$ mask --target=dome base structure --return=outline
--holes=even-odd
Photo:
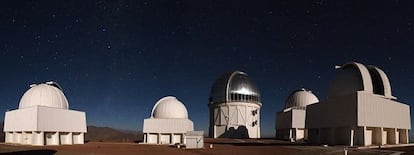
[[[291,93],[288,97],[285,102],[285,109],[284,109],[276,114],[276,138],[285,140],[296,141],[307,140],[307,129],[305,128],[306,106],[319,102],[319,100],[312,92],[302,88]]]
[[[307,107],[306,122],[306,127],[308,130],[308,141],[313,144],[345,145],[354,146],[386,145],[399,144],[408,144],[408,130],[411,129],[410,114],[410,108],[408,105],[373,94],[360,91],[351,94],[326,100],[315,104],[310,105]]]
[[[36,145],[40,146],[47,145],[61,145],[84,144],[84,135],[87,131],[86,126],[86,118],[84,112],[49,107],[41,106],[32,106],[30,107],[6,112],[5,117],[4,125],[5,139],[5,143],[29,145]]]
[[[151,144],[177,144],[177,143],[181,144],[185,144],[185,133],[189,131],[194,131],[193,122],[188,119],[158,119],[150,118],[144,120],[143,133],[144,139],[144,143]]]
[[[382,70],[373,66],[365,66],[359,63],[351,62],[340,67],[335,78],[331,82],[328,92],[327,98],[321,102],[307,106],[305,127],[308,129],[308,143],[317,144],[360,146],[405,144],[409,143],[408,131],[411,127],[410,106],[400,102],[392,95],[390,83],[388,78]]]
[[[252,103],[236,102],[232,102],[228,103],[224,103],[220,104],[210,105],[210,137],[215,138],[260,138],[260,109],[261,107],[257,104]]]
[[[292,108],[290,108],[286,111],[282,111],[277,113],[276,128],[276,138],[278,139],[294,141],[298,141],[307,139],[307,129],[305,129],[305,123],[306,109]]]
[[[69,105],[60,85],[55,82],[52,81],[44,83],[30,85],[31,88],[26,91],[22,97],[19,104],[19,109],[6,112],[4,120],[5,143],[42,146],[45,145],[61,145],[84,144],[84,135],[87,131],[86,122],[86,117],[85,112],[77,111],[68,109]]]
[[[143,128],[143,139],[145,144],[164,144],[168,145],[173,144],[186,144],[185,137],[186,132],[190,131],[194,131],[194,126],[192,121],[188,119],[188,113],[185,105],[176,98],[172,96],[168,96],[160,99],[154,106],[152,110],[150,118],[144,119]]]

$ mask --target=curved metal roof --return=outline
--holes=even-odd
[[[214,83],[211,90],[210,95],[210,103],[217,103],[234,102],[239,101],[243,102],[256,103],[260,104],[260,93],[257,87],[248,76],[245,72],[238,71],[228,73],[224,74],[217,79]]]

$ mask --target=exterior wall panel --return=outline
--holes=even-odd
[[[19,109],[6,112],[5,114],[4,127],[4,131],[37,131],[37,123],[38,119],[37,118],[38,108],[36,107],[31,107],[29,108]]]
[[[369,94],[361,92],[358,92],[358,126],[384,127],[387,128],[396,128],[411,129],[410,113],[410,109],[408,105],[404,104],[388,99],[383,98],[377,95]]]
[[[86,126],[86,120],[85,113],[83,112],[78,111],[61,109],[45,107],[39,106],[38,119],[38,130],[41,131],[52,131],[73,132],[85,132],[87,131]]]
[[[352,126],[356,126],[357,122],[357,98],[356,93],[355,93],[339,98],[330,98],[325,101],[307,106],[306,119],[306,128],[320,128],[335,127]]]

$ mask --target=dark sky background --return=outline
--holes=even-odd
[[[334,66],[352,61],[375,65],[383,69],[390,79],[394,96],[404,103],[414,104],[412,89],[414,82],[414,5],[410,2],[395,0],[379,1],[317,0],[299,1],[285,0],[253,1],[215,1],[211,0],[199,1],[143,1],[139,0],[99,1],[0,1],[0,112],[4,113],[8,109],[17,109],[21,95],[29,88],[29,84],[55,80],[61,85],[72,109],[86,111],[88,125],[107,126],[124,129],[141,130],[143,119],[149,117],[152,107],[158,99],[168,95],[174,95],[185,104],[197,130],[208,130],[208,98],[211,85],[222,74],[229,71],[238,70],[246,72],[258,86],[261,92],[263,105],[261,119],[262,136],[274,135],[275,113],[282,110],[286,98],[291,91],[303,87],[312,90],[322,101],[325,97],[328,84],[335,74]]]

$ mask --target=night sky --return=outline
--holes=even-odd
[[[158,99],[168,95],[174,95],[186,105],[196,130],[208,130],[208,99],[211,85],[222,74],[229,71],[238,70],[246,72],[257,85],[261,92],[263,106],[261,117],[262,136],[274,135],[275,113],[281,110],[287,97],[291,91],[304,87],[313,91],[322,101],[325,97],[328,84],[335,74],[334,66],[352,61],[375,65],[383,69],[390,79],[393,93],[402,102],[414,105],[414,98],[412,88],[414,84],[414,5],[400,0],[379,1],[326,0],[308,1],[275,0],[263,1],[215,1],[211,0],[197,1],[142,1],[138,0],[100,1],[34,1],[1,1],[0,10],[0,119],[4,119],[4,112],[8,109],[16,109],[21,97],[31,84],[53,80],[58,82],[63,88],[71,109],[85,111],[88,125],[107,126],[121,129],[142,130],[143,119],[149,118],[152,107]]]

